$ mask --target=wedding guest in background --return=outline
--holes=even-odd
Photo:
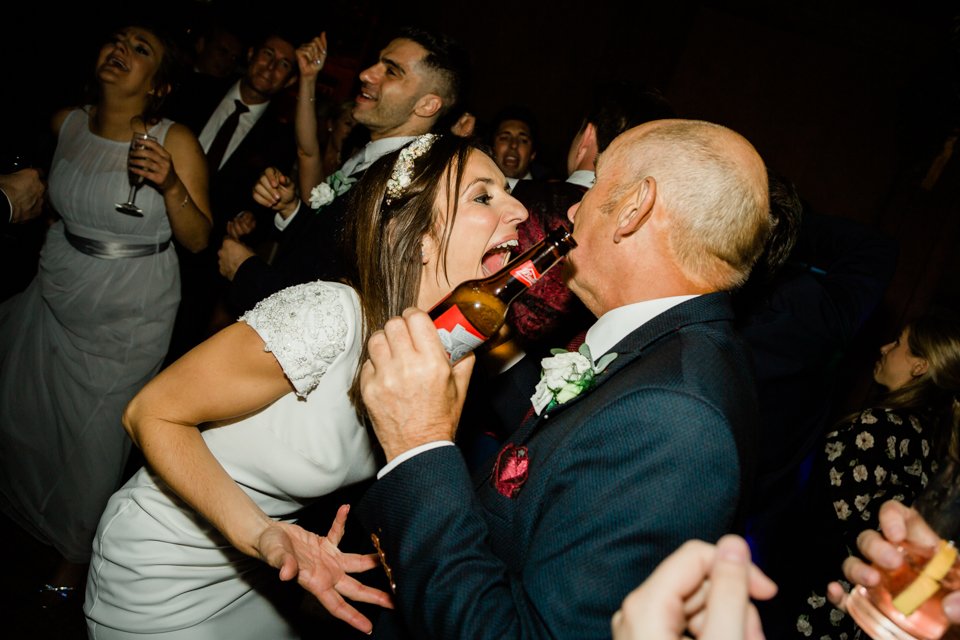
[[[366,410],[360,399],[359,366],[366,356],[367,338],[391,316],[411,305],[429,309],[461,281],[482,276],[491,259],[507,260],[502,241],[515,236],[526,211],[504,189],[505,180],[490,158],[459,137],[425,135],[374,163],[355,187],[354,209],[347,225],[358,250],[357,276],[347,284],[317,281],[280,291],[162,372],[130,403],[123,422],[149,463],[113,496],[100,522],[85,609],[92,638],[166,637],[299,638],[278,581],[296,578],[335,616],[366,632],[372,624],[342,598],[389,606],[389,597],[345,575],[375,567],[375,558],[340,554],[337,548],[348,510],[342,508],[327,538],[320,539],[292,523],[304,506],[321,495],[371,476],[378,465],[362,420]],[[325,561],[295,553],[299,537],[321,543]],[[324,574],[335,563],[342,563],[343,572]]]
[[[46,188],[40,169],[34,168],[22,168],[5,174],[0,174],[0,272],[3,276],[0,280],[0,302],[23,290],[33,278],[36,272],[39,251],[47,223],[41,216],[44,210],[44,196]]]
[[[327,55],[327,45],[326,34],[324,33],[298,48],[297,57],[300,77],[295,118],[295,126],[297,145],[297,168],[299,193],[306,198],[315,186],[324,181],[341,166],[343,146],[355,124],[352,111],[357,104],[352,100],[331,106],[323,95],[317,95],[317,76]],[[319,108],[326,104],[326,108],[321,117]]]
[[[538,409],[502,449],[485,480],[472,483],[462,455],[452,443],[474,359],[471,355],[451,367],[428,314],[409,308],[368,340],[369,359],[361,369],[361,391],[388,464],[354,510],[373,537],[394,592],[395,612],[385,612],[374,629],[379,635],[424,638],[476,637],[604,637],[610,633],[610,619],[626,595],[653,572],[657,564],[689,538],[714,539],[738,527],[752,473],[757,406],[748,353],[733,331],[727,291],[743,282],[763,246],[770,225],[765,165],[747,140],[727,128],[699,121],[661,120],[630,129],[612,143],[598,165],[596,185],[570,213],[577,245],[567,256],[571,287],[599,319],[585,337],[591,357],[581,356],[582,372],[606,364],[589,391],[567,400],[543,385],[535,390],[539,366],[508,371],[526,375]],[[318,540],[300,539],[305,554],[323,553]],[[719,187],[704,191],[705,180]]]
[[[809,526],[804,517],[798,519],[797,505],[808,488],[810,460],[829,425],[841,366],[859,332],[880,303],[895,270],[898,245],[878,230],[849,218],[820,214],[802,200],[791,180],[769,171],[771,214],[776,222],[771,238],[746,284],[733,295],[738,330],[750,346],[757,373],[761,415],[760,448],[757,489],[749,511],[747,537],[752,547],[754,561],[779,584],[786,585],[796,573],[789,550],[792,537]],[[777,597],[758,605],[767,631],[796,625],[796,607],[783,588]]]
[[[674,117],[675,111],[658,91],[630,82],[621,81],[604,83],[595,87],[578,129],[569,146],[566,165],[567,177],[565,181],[521,180],[511,192],[528,208],[529,217],[519,228],[519,252],[539,242],[551,231],[567,224],[566,211],[581,199],[586,190],[594,185],[596,159],[619,134],[644,122]],[[508,320],[514,335],[524,350],[561,346],[592,323],[591,315],[564,284],[562,270],[557,269],[550,272],[510,307]]]
[[[527,107],[520,105],[508,105],[499,111],[492,120],[490,140],[494,159],[507,178],[511,190],[515,188],[519,180],[530,180],[534,178],[530,165],[536,157],[536,121],[532,111]]]
[[[237,78],[241,72],[243,56],[246,50],[241,29],[233,25],[226,19],[214,17],[208,21],[201,28],[194,42],[193,72],[219,78]]]
[[[838,638],[845,633],[851,639],[857,630],[852,620],[827,604],[825,589],[828,582],[836,577],[842,562],[856,546],[856,540],[862,529],[878,527],[878,504],[891,499],[910,506],[946,464],[960,460],[958,437],[960,410],[953,398],[960,392],[960,325],[949,315],[933,311],[907,324],[896,340],[881,347],[873,379],[887,391],[878,403],[840,421],[837,428],[824,436],[811,473],[808,508],[799,508],[803,525],[817,528],[817,536],[804,535],[805,549],[791,554],[792,560],[782,582],[784,607],[789,603],[793,616],[788,630],[799,636]],[[780,632],[766,624],[768,633]]]
[[[198,88],[189,95],[181,95],[170,109],[170,117],[189,126],[196,133],[206,155],[210,178],[210,199],[213,216],[213,226],[207,250],[196,255],[186,255],[180,250],[183,297],[167,362],[171,362],[208,336],[223,320],[216,314],[227,284],[219,274],[217,253],[225,236],[227,223],[243,211],[250,211],[259,216],[269,217],[269,211],[260,207],[251,197],[251,190],[263,171],[271,165],[289,173],[296,151],[292,125],[286,121],[277,97],[297,80],[296,37],[279,28],[268,29],[247,54],[247,66],[240,79],[212,78],[202,90]],[[253,245],[258,245],[257,238],[247,239]]]
[[[261,204],[276,210],[275,225],[281,231],[276,254],[271,265],[240,243],[225,241],[220,256],[220,271],[231,282],[228,292],[231,309],[238,314],[249,309],[260,300],[284,287],[317,279],[338,280],[356,259],[351,249],[342,254],[339,239],[350,209],[350,187],[375,160],[410,142],[414,137],[432,131],[440,118],[456,105],[469,86],[469,59],[460,44],[444,34],[404,26],[379,54],[377,62],[360,72],[361,87],[352,113],[358,127],[369,131],[370,141],[344,163],[338,172],[345,178],[322,199],[297,193],[289,174],[272,168],[265,172],[256,186],[254,197]],[[325,61],[325,55],[317,47],[318,60]]]
[[[211,226],[203,152],[188,128],[158,115],[183,63],[178,42],[159,26],[139,21],[118,27],[100,48],[95,65],[95,93],[87,105],[58,111],[51,122],[57,141],[48,179],[48,198],[61,218],[48,229],[37,276],[25,291],[0,306],[0,509],[37,538],[55,547],[64,560],[42,589],[47,604],[77,596],[90,555],[93,534],[106,501],[119,484],[130,444],[120,422],[122,408],[159,369],[169,342],[180,293],[177,255],[170,246],[173,237],[192,252],[205,247]],[[113,204],[125,200],[129,191],[128,173],[146,181],[135,195],[142,217],[121,214]],[[146,132],[156,137],[128,156],[133,135]]]

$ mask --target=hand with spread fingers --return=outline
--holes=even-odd
[[[296,525],[276,521],[266,528],[260,537],[258,548],[262,559],[279,570],[280,579],[286,581],[296,578],[301,586],[315,596],[324,607],[335,617],[366,633],[372,630],[372,623],[344,599],[392,608],[392,600],[387,593],[363,584],[347,574],[363,572],[379,566],[376,554],[355,554],[342,552],[337,548],[344,533],[349,506],[342,505],[326,537],[319,536]]]
[[[711,640],[760,640],[764,637],[758,613],[750,598],[765,600],[775,596],[777,586],[750,562],[750,552],[745,540],[732,534],[722,537],[715,546],[699,540],[688,541],[664,560],[643,583],[626,597],[620,610],[615,613],[611,623],[614,640],[676,640],[689,634],[696,638]]]

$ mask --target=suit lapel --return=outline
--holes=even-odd
[[[733,315],[728,293],[715,293],[699,296],[669,309],[628,334],[609,351],[619,354],[596,379],[596,383],[592,388],[548,412],[533,416],[524,422],[505,443],[517,446],[526,445],[535,433],[544,428],[552,421],[597,391],[599,387],[615,376],[663,339],[689,325],[717,321],[732,321]],[[490,480],[493,469],[475,475],[474,479],[478,486]],[[536,466],[535,456],[529,460],[529,464]]]
[[[652,319],[626,336],[611,349],[617,356],[597,378],[592,388],[550,411],[531,418],[520,427],[511,440],[517,443],[525,442],[535,430],[540,422],[553,418],[582,401],[613,377],[661,340],[689,325],[704,322],[733,319],[732,311],[729,305],[729,295],[725,293],[715,293],[700,296],[673,307]]]

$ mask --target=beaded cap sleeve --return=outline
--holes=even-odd
[[[324,282],[314,282],[290,287],[274,294],[263,300],[239,319],[253,328],[265,342],[264,350],[273,353],[286,375],[293,385],[298,396],[305,397],[314,389],[333,361],[344,352],[350,331],[342,296],[346,295],[345,286]]]

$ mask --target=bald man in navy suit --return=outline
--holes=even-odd
[[[616,139],[598,163],[596,184],[570,213],[577,245],[566,258],[570,287],[598,319],[585,335],[592,361],[612,361],[580,395],[542,407],[513,434],[490,466],[472,478],[453,440],[473,361],[470,357],[450,367],[428,315],[412,308],[372,337],[362,375],[363,396],[388,462],[355,510],[371,534],[393,588],[395,609],[384,613],[373,628],[376,637],[449,638],[610,638],[610,618],[626,595],[666,556],[691,537],[712,541],[739,527],[753,470],[757,419],[756,389],[747,349],[734,332],[728,292],[744,282],[770,230],[766,172],[760,156],[743,137],[724,127],[699,121],[659,120],[631,129]]]

